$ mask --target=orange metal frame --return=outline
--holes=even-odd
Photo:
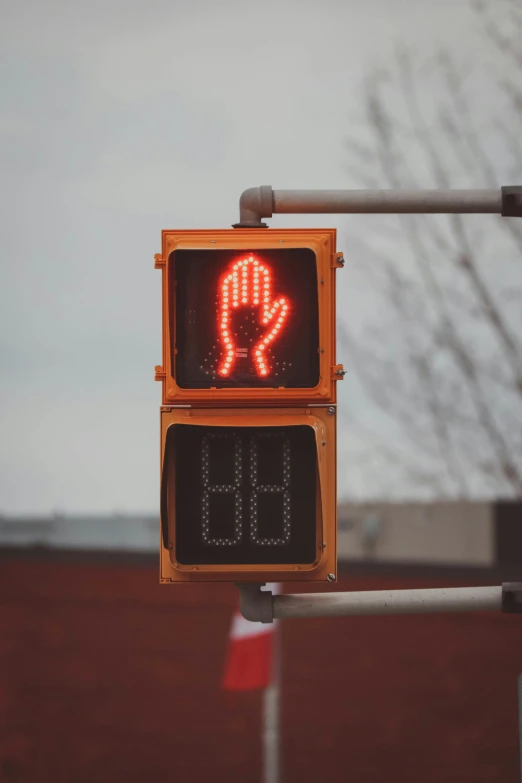
[[[168,428],[175,424],[218,426],[277,426],[306,425],[314,428],[317,450],[316,559],[313,564],[241,565],[182,565],[176,562],[175,515],[175,484],[172,473],[166,476],[166,507],[162,507],[161,531],[165,530],[167,546],[164,545],[163,534],[160,539],[160,582],[165,583],[186,583],[198,581],[255,582],[300,581],[325,581],[331,573],[336,577],[337,561],[336,443],[336,415],[323,406],[310,408],[258,408],[249,410],[247,416],[244,409],[199,409],[161,408],[161,476],[165,462],[165,447]],[[175,470],[171,461],[167,461],[167,471]]]
[[[189,404],[199,406],[212,406],[269,404],[274,405],[336,403],[336,382],[341,377],[335,373],[338,368],[335,364],[335,272],[337,265],[335,229],[229,229],[225,230],[163,230],[162,235],[162,254],[155,257],[155,267],[162,269],[162,315],[163,349],[162,365],[155,368],[155,378],[162,381],[163,390],[163,404]],[[171,269],[176,249],[223,249],[257,251],[282,248],[308,248],[315,253],[317,266],[320,364],[320,377],[317,386],[309,389],[263,388],[239,388],[183,389],[177,385],[172,359],[175,350],[174,313],[175,292],[170,291]]]

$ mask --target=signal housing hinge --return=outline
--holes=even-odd
[[[344,376],[346,373],[342,364],[337,364],[339,365],[334,365],[332,368],[332,379],[336,381],[343,380]]]
[[[343,268],[345,263],[344,256],[342,252],[336,252],[332,257],[332,267],[335,268]]]
[[[155,254],[154,257],[154,269],[158,269],[162,268],[165,264],[165,258],[161,255],[163,254]]]

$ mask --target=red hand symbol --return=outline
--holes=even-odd
[[[256,373],[260,376],[268,376],[270,369],[268,365],[267,348],[284,326],[289,310],[288,303],[284,296],[272,301],[271,290],[270,270],[251,255],[230,266],[220,282],[220,293],[219,332],[224,351],[218,370],[220,375],[225,376],[229,375],[236,360],[236,348],[230,328],[232,311],[242,305],[259,306],[260,322],[269,326],[253,348],[253,356]]]

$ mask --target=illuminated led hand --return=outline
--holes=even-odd
[[[254,367],[258,376],[267,376],[270,371],[268,364],[267,350],[271,342],[276,339],[287,319],[289,308],[287,300],[282,296],[272,301],[270,271],[266,264],[262,264],[251,255],[231,265],[220,282],[219,334],[224,351],[218,371],[221,376],[230,375],[237,357],[237,350],[231,330],[231,316],[234,309],[246,305],[259,307],[260,323],[267,325],[267,329],[253,348]]]

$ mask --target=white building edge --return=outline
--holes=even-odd
[[[487,502],[444,502],[427,503],[412,502],[396,503],[343,503],[339,504],[338,551],[340,561],[453,566],[470,566],[488,568],[497,563],[495,505]],[[159,550],[159,519],[156,513],[145,514],[83,515],[78,514],[47,516],[0,516],[0,548],[17,548],[154,554]],[[515,562],[522,563],[522,556]]]

